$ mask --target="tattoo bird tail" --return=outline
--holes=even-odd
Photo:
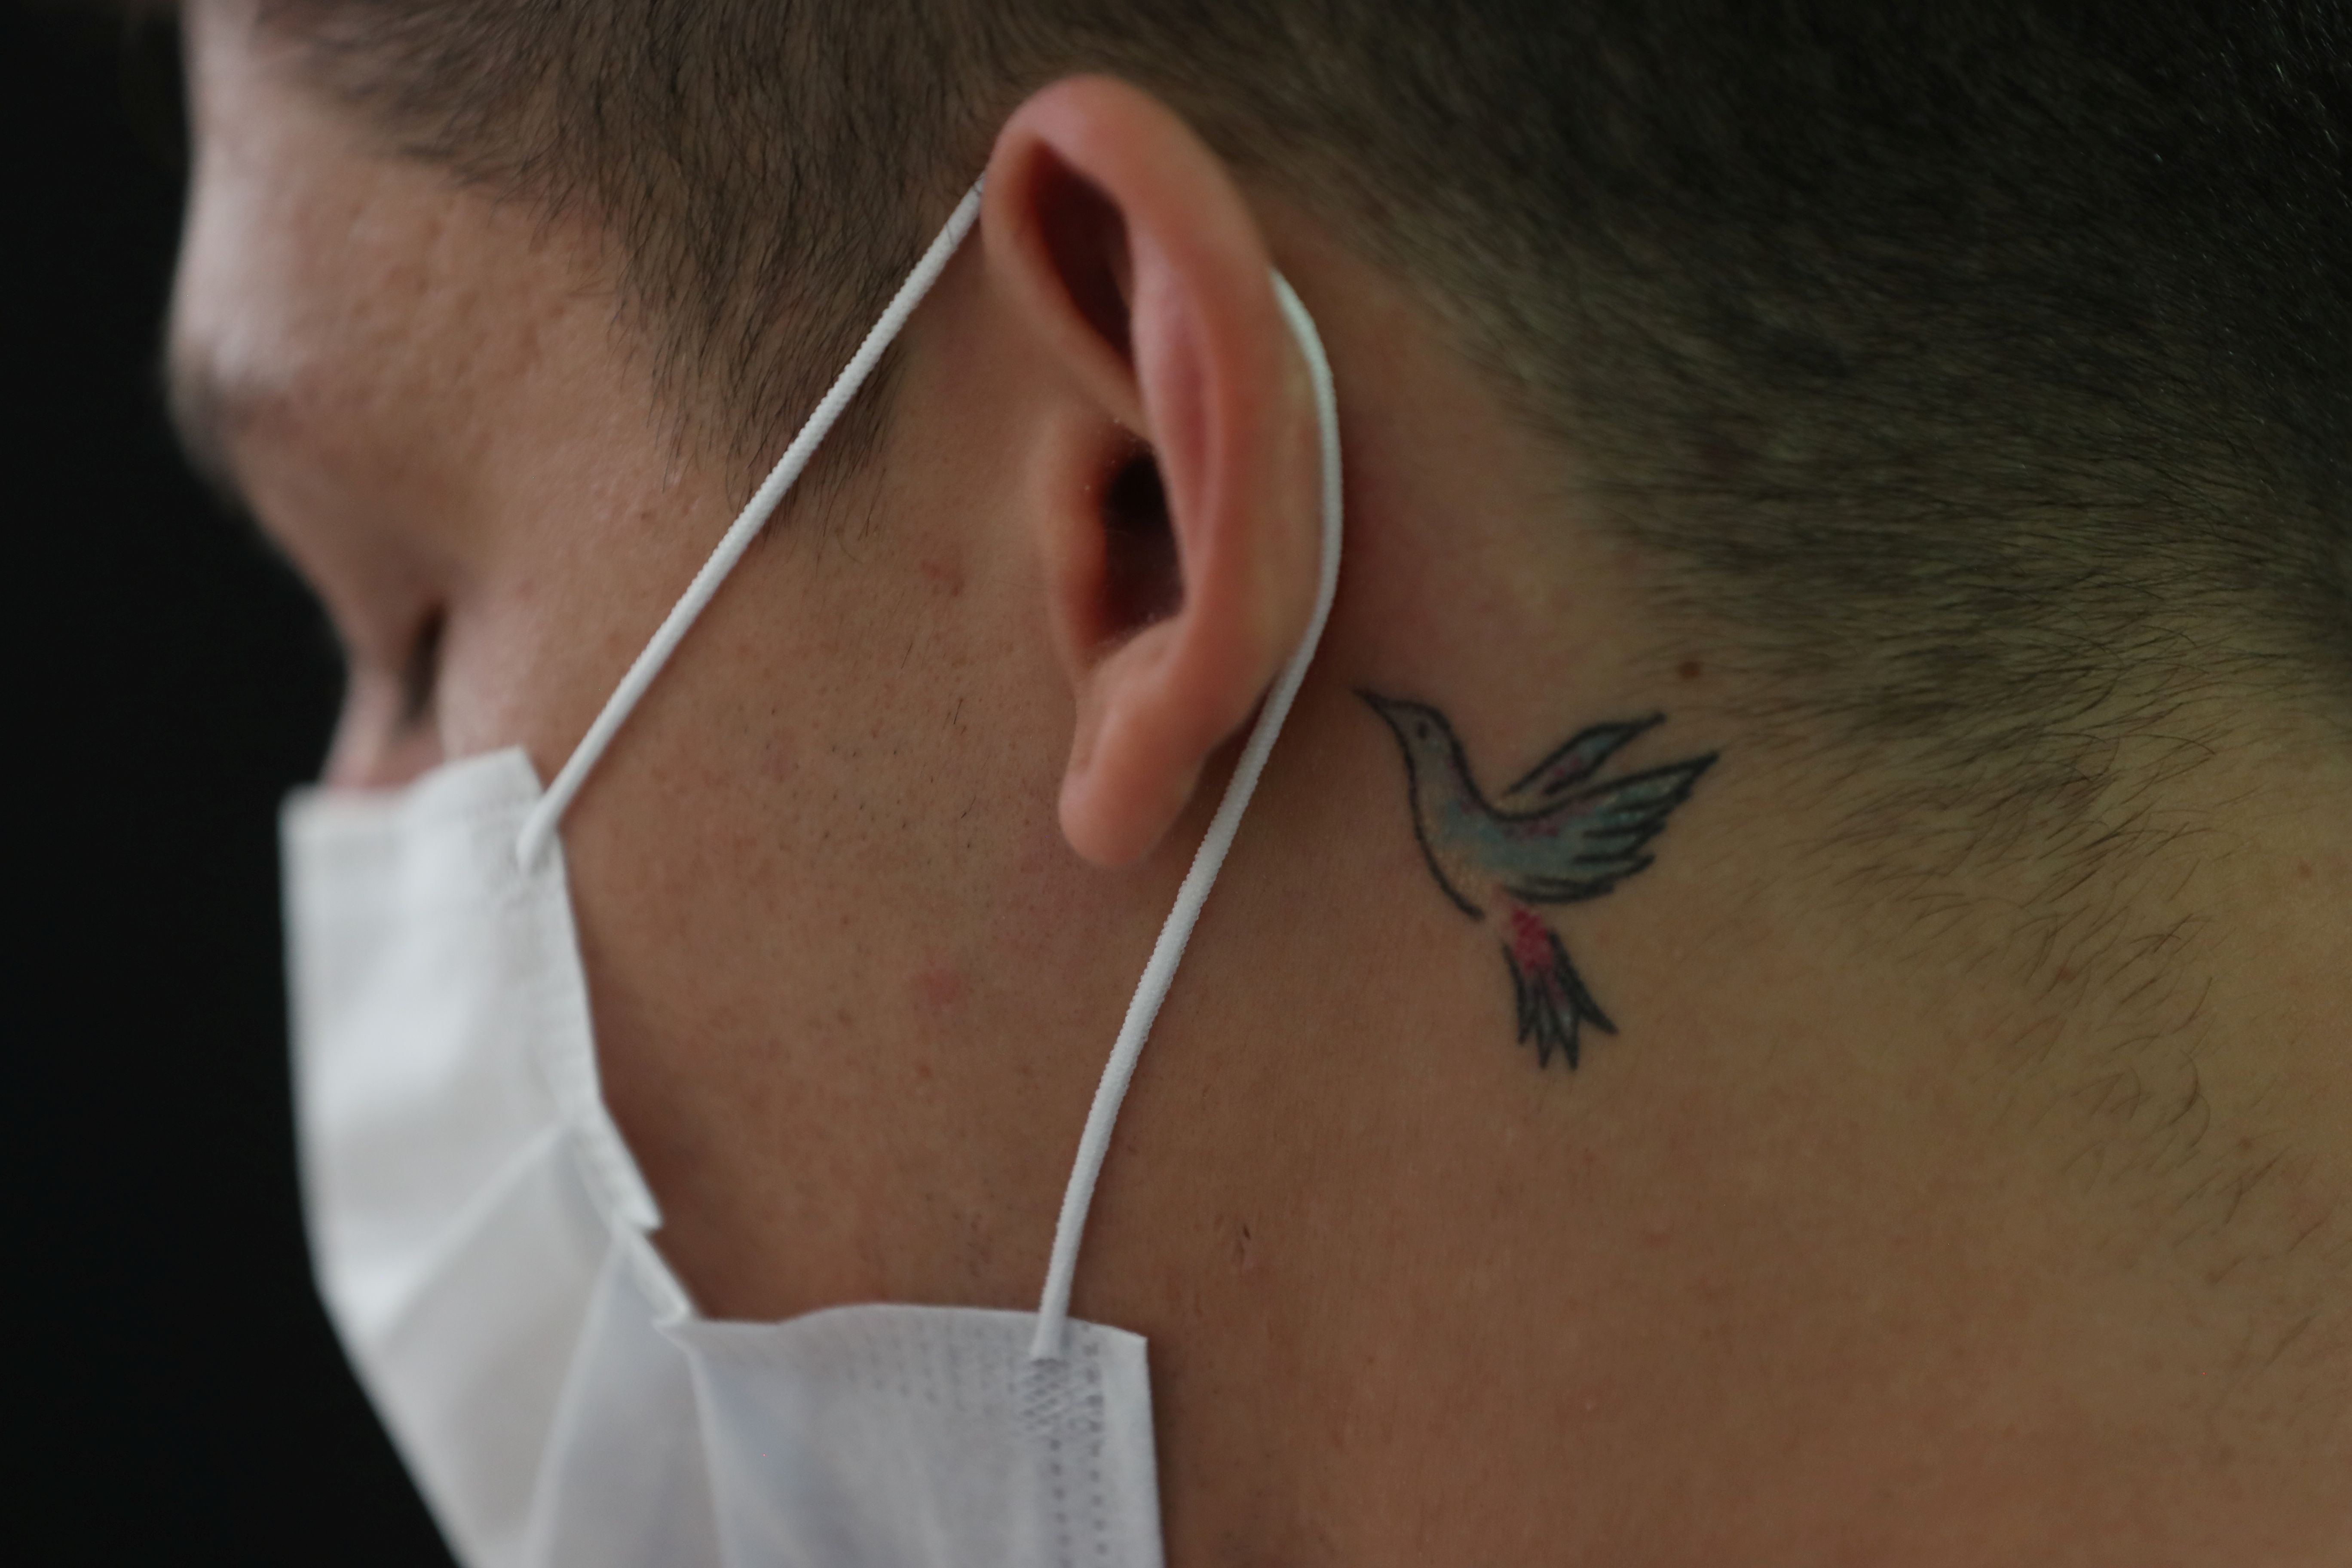
[[[1580,1026],[1588,1023],[1605,1033],[1615,1034],[1617,1029],[1586,988],[1556,934],[1542,921],[1523,908],[1511,910],[1512,939],[1504,948],[1517,998],[1518,1041],[1534,1043],[1539,1068],[1547,1066],[1554,1050],[1559,1050],[1571,1072],[1579,1066]]]

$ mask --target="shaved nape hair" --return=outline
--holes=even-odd
[[[1874,0],[265,0],[266,25],[303,39],[317,74],[413,154],[604,226],[669,394],[750,481],[807,409],[1028,93],[1072,71],[1113,72],[1166,99],[1252,182],[1313,213],[1429,300],[1532,425],[1570,451],[1592,510],[1651,553],[1672,639],[1757,682],[1790,728],[1900,759],[1916,805],[2102,793],[2120,742],[2155,729],[2214,742],[2252,711],[2352,722],[2352,8],[2324,0],[1987,1],[1896,8]]]

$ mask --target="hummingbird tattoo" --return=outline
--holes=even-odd
[[[1467,754],[1444,715],[1433,706],[1358,692],[1391,730],[1403,753],[1414,834],[1441,889],[1465,914],[1478,921],[1497,913],[1505,932],[1502,944],[1516,995],[1518,1041],[1532,1042],[1541,1068],[1559,1051],[1571,1071],[1580,1064],[1580,1030],[1587,1024],[1607,1034],[1618,1032],[1573,966],[1560,938],[1540,909],[1597,899],[1654,863],[1646,847],[1717,757],[1714,752],[1597,782],[1593,776],[1619,749],[1664,721],[1664,714],[1587,727],[1559,746],[1491,803],[1477,785]]]

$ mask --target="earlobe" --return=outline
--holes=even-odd
[[[1177,116],[1139,90],[1108,79],[1081,78],[1046,88],[1007,121],[990,164],[983,229],[990,274],[1072,387],[1067,416],[1042,449],[1045,481],[1035,500],[1052,637],[1071,682],[1076,721],[1060,802],[1063,831],[1080,854],[1103,866],[1127,865],[1151,853],[1181,814],[1212,755],[1243,726],[1305,626],[1315,591],[1318,481],[1309,392],[1272,289],[1271,263],[1254,216],[1220,160]]]

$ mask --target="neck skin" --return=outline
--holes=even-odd
[[[1394,289],[1294,227],[1281,264],[1309,278],[1336,365],[1349,443],[1350,546],[1340,614],[1136,1083],[1082,1268],[1081,1310],[1152,1334],[1177,1542],[1233,1532],[1285,1542],[1272,1561],[1817,1562],[1826,1545],[1879,1563],[2334,1561],[2352,1536],[2352,1378],[2344,1150],[2352,1146],[2352,859],[2342,835],[2352,771],[2324,752],[2206,766],[2144,809],[2203,830],[2125,873],[2111,894],[2033,918],[2033,894],[2067,873],[2057,861],[1920,886],[1900,868],[1938,851],[1894,837],[1874,879],[1828,755],[1758,731],[1738,689],[1655,650],[1641,555],[1576,526],[1553,458],[1532,446]],[[1721,752],[1636,879],[1554,921],[1620,1033],[1588,1033],[1573,1076],[1516,1044],[1496,909],[1475,922],[1444,897],[1408,829],[1397,746],[1351,694],[1360,687],[1441,706],[1490,796],[1585,724],[1665,713],[1619,771]]]
[[[2352,1147],[2352,859],[2341,844],[2352,766],[2318,748],[2206,765],[2161,785],[2161,814],[2201,830],[2138,865],[2085,913],[2040,920],[2054,864],[1921,881],[1907,825],[1859,847],[1844,762],[1751,721],[1755,696],[1662,642],[1648,600],[1657,566],[1587,523],[1570,483],[1401,289],[1261,196],[1247,210],[1321,325],[1339,387],[1349,502],[1345,577],[1329,632],[1139,1066],[1094,1205],[1073,1309],[1150,1337],[1170,1563],[2327,1562],[2352,1536],[2345,1148]],[[754,549],[622,734],[562,826],[610,1101],[667,1212],[661,1247],[711,1316],[771,1319],[858,1300],[1034,1307],[1070,1156],[1118,1019],[1223,779],[1218,763],[1141,861],[1111,872],[1074,853],[1055,813],[1075,726],[1087,722],[1039,605],[1054,575],[1032,543],[1076,380],[978,246],[960,256],[911,327],[881,458]],[[176,306],[175,355],[214,378],[224,459],[341,622],[354,661],[352,712],[330,774],[349,785],[393,784],[440,759],[520,742],[550,777],[732,512],[729,474],[678,458],[639,358],[617,341],[597,241],[372,151],[345,121],[265,68],[236,12],[195,7],[200,165]],[[1360,689],[1441,709],[1490,796],[1586,725],[1664,714],[1612,770],[1718,753],[1639,872],[1608,895],[1547,911],[1617,1033],[1587,1030],[1576,1071],[1517,1044],[1496,909],[1475,920],[1442,890],[1414,835],[1398,741]],[[428,604],[445,612],[437,694],[420,723],[390,721],[403,628]]]

